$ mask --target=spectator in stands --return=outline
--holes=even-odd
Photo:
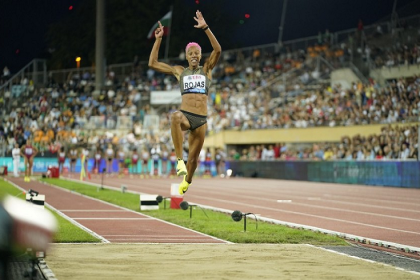
[[[314,159],[316,160],[320,160],[324,159],[324,150],[319,146],[321,145],[315,144],[313,146]]]
[[[239,152],[236,151],[236,149],[231,149],[229,153],[229,159],[232,160],[239,160],[241,156]]]
[[[27,140],[25,146],[24,144],[21,148],[21,154],[24,158],[25,172],[25,176],[24,181],[26,182],[30,182],[30,177],[32,174],[32,170],[34,158],[38,152],[37,148],[34,146],[32,146],[32,144],[31,140]]]
[[[142,152],[142,175],[147,175],[148,173],[148,165],[150,157],[150,155],[147,149],[144,148]]]
[[[66,159],[66,155],[65,148],[63,147],[61,147],[59,153],[57,155],[58,161],[58,165],[60,174],[64,173],[63,172],[63,167]]]
[[[6,65],[3,69],[3,77],[6,81],[7,80],[11,77],[11,73],[7,66]]]
[[[122,147],[121,146],[117,153],[118,162],[119,168],[119,175],[117,176],[121,177],[123,176],[125,167],[126,167],[125,161],[126,159],[126,155]]]
[[[162,145],[161,152],[161,162],[162,170],[161,172],[163,176],[167,176],[168,174],[168,166],[169,156],[170,156],[167,148],[166,145]]]
[[[113,146],[112,144],[108,144],[108,146],[105,153],[106,154],[107,166],[107,170],[108,174],[111,174],[112,172],[112,165],[114,158],[115,154],[112,146]]]
[[[13,171],[14,177],[19,177],[19,172],[20,158],[21,152],[18,144],[16,143],[15,142],[15,146],[13,150],[12,149],[13,167]]]
[[[98,174],[101,173],[105,172],[105,170],[99,170],[101,169],[102,153],[101,149],[98,146],[94,154],[94,164],[93,168]],[[85,149],[85,153],[88,153],[88,151],[89,150]]]
[[[169,157],[170,165],[171,166],[170,175],[175,175],[176,173],[176,165],[177,159],[176,154],[174,149],[172,149],[172,150]]]
[[[77,161],[78,156],[78,152],[75,146],[72,146],[69,151],[69,156],[68,156],[70,159],[70,174],[75,172],[76,161]]]
[[[150,150],[150,157],[152,160],[152,166],[150,174],[153,176],[154,175],[160,175],[160,171],[159,164],[161,157],[161,151],[160,146],[155,144]]]
[[[332,147],[327,147],[323,156],[323,159],[326,160],[330,160],[334,159],[334,154],[331,148]]]

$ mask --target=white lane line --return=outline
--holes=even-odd
[[[158,242],[167,241],[182,241],[186,243],[191,243],[196,242],[201,243],[204,239],[183,238],[175,238],[159,239],[155,239],[151,238],[147,240],[141,239],[137,239],[142,242],[138,242],[140,243],[147,243],[151,241],[160,241]],[[137,240],[136,238],[114,238],[110,239],[114,242],[117,241],[124,241],[131,240],[129,241]]]
[[[309,204],[303,203],[294,203],[294,205],[296,205],[320,209],[331,210],[342,212],[347,212],[352,213],[365,215],[369,215],[387,218],[393,218],[399,220],[404,220],[416,222],[420,222],[420,219],[406,218],[407,217],[388,215],[376,213],[372,213],[361,211],[352,210],[339,208],[323,206]]]
[[[397,270],[401,270],[410,273],[418,275],[420,275],[420,273],[418,272],[405,269],[391,265],[381,262],[371,260],[355,256],[350,255],[345,253],[339,252],[333,250],[315,246],[310,244],[306,244],[307,246],[322,250],[327,251],[331,253],[335,253],[336,254],[346,256],[355,259],[377,264],[385,266],[396,269]]]
[[[326,201],[341,204],[355,205],[370,208],[374,208],[383,209],[404,211],[405,212],[420,213],[419,210],[410,209],[408,206],[418,207],[419,203],[407,203],[399,201],[398,198],[387,200],[373,199],[375,198],[367,199],[355,197],[352,197],[353,200],[366,201],[366,203],[355,202],[351,202],[343,201],[335,199],[327,200],[323,199]],[[304,200],[307,195],[313,195],[314,198],[317,195],[325,196],[326,195],[317,192],[311,193],[304,193],[301,195],[296,195],[296,191],[277,190],[273,196],[284,196],[296,199],[297,200]],[[246,191],[242,191],[243,195],[238,195],[237,191],[233,190],[225,189],[224,192],[225,195],[234,194],[238,198],[242,198],[247,199],[251,198],[256,201],[273,201],[269,198],[264,198],[258,197],[253,194],[248,195]],[[333,194],[328,196],[331,198],[347,199],[350,197],[343,195],[337,195]],[[404,205],[405,208],[393,207],[388,206],[393,203],[396,204]],[[371,201],[375,201],[383,203],[388,205],[372,205]],[[211,194],[220,195],[216,191],[206,190],[206,192]]]
[[[47,203],[45,203],[46,206],[57,213],[58,215],[62,217],[68,221],[72,224],[78,227],[95,237],[101,240],[102,240],[103,243],[110,243],[110,241],[109,241],[102,236],[93,231],[77,222],[49,204]],[[19,189],[26,192],[26,190],[21,187],[13,182],[7,179],[4,180],[13,185]]]
[[[211,239],[215,240],[220,241],[226,244],[235,244],[235,243],[215,237],[208,234],[202,233],[198,231],[181,226],[173,223],[149,216],[146,214],[140,213],[130,209],[104,201],[86,195],[80,194],[82,193],[72,192],[74,193],[91,200],[101,202],[101,203],[115,207],[144,217],[148,217],[154,220],[161,222],[165,224],[171,225],[175,227],[183,229],[187,231],[193,232],[199,235],[200,236],[206,236]],[[62,191],[69,191],[69,190],[58,187],[52,184],[47,184],[53,187]],[[117,189],[119,188],[112,187],[106,186],[108,185],[103,185],[104,188],[111,189]],[[83,183],[89,184],[94,186],[98,186],[98,184],[91,183],[84,181]],[[80,182],[78,181],[73,179],[65,178],[67,181]],[[131,191],[132,193],[137,194],[146,194],[135,191]]]
[[[168,237],[168,235],[167,234],[163,235],[149,234],[104,234],[104,236],[137,236],[154,237]],[[192,235],[187,235],[183,234],[185,235],[171,235],[171,237],[187,237]],[[207,236],[199,236],[199,238],[207,238]]]
[[[316,232],[321,232],[327,234],[341,237],[348,240],[365,240],[369,244],[377,244],[378,246],[382,246],[386,247],[395,248],[399,250],[407,250],[407,249],[411,252],[420,252],[420,247],[416,247],[408,245],[400,244],[392,242],[359,236],[351,234],[335,231],[322,228],[289,222],[260,216],[257,220],[264,221],[270,223],[301,229],[305,229],[310,230]],[[213,211],[225,213],[231,215],[233,211],[231,210],[209,206],[197,203],[196,204],[204,209],[212,210]],[[252,216],[248,216],[252,219],[255,218]]]
[[[383,229],[384,229],[392,231],[408,233],[418,235],[420,235],[420,232],[416,232],[403,230],[392,228],[363,223],[347,220],[316,215],[310,214],[304,212],[300,212],[278,209],[279,208],[274,208],[254,205],[252,207],[259,209],[263,209],[273,211],[294,214],[304,216],[312,217],[321,219],[334,221],[351,224],[360,225],[368,227]],[[207,200],[215,201],[220,202],[239,205],[249,208],[251,206],[247,203],[243,203],[232,200],[226,200],[210,198],[207,198]],[[371,213],[365,213],[368,215]],[[194,195],[189,195],[192,196],[196,196]],[[195,204],[199,205],[198,203]]]
[[[123,210],[98,210],[86,209],[82,210],[78,209],[73,209],[69,210],[61,210],[59,211],[66,212],[126,212]]]
[[[128,234],[126,235],[102,235],[108,237],[108,236],[112,237],[123,236],[121,237],[128,236],[147,237],[165,238],[168,238],[168,235],[146,235],[138,234],[136,235]],[[171,235],[171,237],[178,238],[192,237],[190,236],[192,235]],[[195,238],[203,238],[207,239],[207,237],[205,236],[192,236]]]
[[[290,203],[293,201],[291,200],[277,200],[278,203]]]
[[[295,201],[292,205],[298,205],[313,208],[338,211],[342,212],[346,212],[365,215],[371,216],[375,216],[387,218],[400,220],[404,220],[416,222],[420,222],[420,219],[406,218],[408,217],[400,216],[395,216],[368,212],[353,210],[346,209],[333,207],[323,206],[316,205],[303,203],[299,203]],[[271,199],[255,198],[253,196],[253,199],[258,200],[267,201],[269,202],[273,200]],[[248,199],[251,197],[247,196],[237,196],[237,198],[241,198]],[[226,202],[226,200],[221,200],[209,198],[208,199],[224,202]],[[406,210],[400,209],[395,209],[393,210],[399,210],[404,211]],[[258,204],[254,204],[255,208],[260,206],[255,206]],[[274,209],[272,208],[266,208],[272,210]],[[390,208],[384,207],[385,209],[389,209]],[[378,206],[377,208],[382,208]],[[303,199],[302,197],[299,199]],[[283,202],[284,204],[284,201],[280,201]]]
[[[87,217],[82,217],[78,218],[76,217],[71,219],[80,220],[118,220],[116,221],[123,220],[154,220],[151,218],[117,218],[119,217],[113,218],[103,218]]]

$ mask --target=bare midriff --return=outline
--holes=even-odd
[[[201,94],[190,93],[182,95],[182,101],[180,109],[186,111],[196,114],[206,116],[207,114],[207,102],[208,96],[205,94]]]

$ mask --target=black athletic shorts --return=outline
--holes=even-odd
[[[182,110],[180,110],[188,120],[190,125],[190,129],[188,130],[192,131],[203,125],[207,123],[207,122],[206,116],[196,114]]]

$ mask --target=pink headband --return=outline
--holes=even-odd
[[[186,53],[190,47],[194,46],[197,47],[201,52],[201,48],[199,44],[194,42],[189,42],[191,43],[188,43],[185,50],[186,50]]]

